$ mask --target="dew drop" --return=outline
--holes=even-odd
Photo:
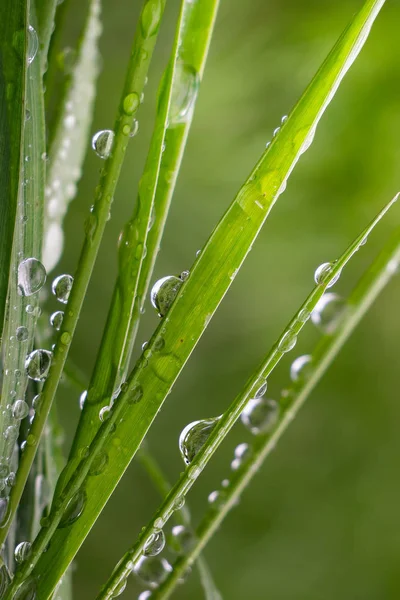
[[[83,490],[79,490],[73,497],[67,506],[58,526],[59,528],[63,528],[67,527],[76,521],[80,517],[84,510],[86,503],[86,492]]]
[[[190,271],[188,270],[184,270],[180,275],[180,279],[183,281],[185,281],[189,278],[190,274]]]
[[[18,267],[18,290],[22,296],[30,296],[38,292],[43,286],[46,280],[46,272],[45,268],[41,262],[35,258],[28,258],[21,262]]]
[[[3,497],[1,498],[0,499],[0,527],[4,525],[7,521],[9,516],[8,505],[8,499]],[[18,436],[18,431],[17,434]]]
[[[129,137],[133,138],[134,137],[137,135],[139,128],[139,121],[136,119],[134,119],[130,130]]]
[[[55,311],[50,317],[50,323],[54,328],[55,330],[59,331],[61,327],[63,320],[64,316],[64,312],[62,311]]]
[[[308,321],[311,315],[309,310],[305,308],[304,308],[300,310],[297,316],[298,321],[302,323],[304,323]]]
[[[67,304],[71,291],[73,284],[73,277],[68,274],[63,274],[54,279],[52,286],[52,292],[56,297],[58,301],[64,304]]]
[[[293,362],[290,368],[290,374],[291,380],[295,382],[306,379],[309,374],[310,374],[311,370],[311,365],[312,359],[311,355],[303,355],[296,358]]]
[[[150,294],[151,303],[157,310],[160,316],[163,317],[167,313],[175,299],[183,283],[183,282],[179,277],[173,276],[167,276],[160,279],[154,284]]]
[[[288,352],[293,349],[296,344],[297,340],[297,335],[294,331],[289,329],[288,331],[284,333],[278,344],[278,350],[283,353],[284,353]]]
[[[185,503],[185,498],[182,494],[182,496],[177,496],[174,501],[174,510],[181,510],[183,507]]]
[[[29,413],[29,407],[27,403],[23,400],[21,399],[15,402],[12,409],[13,415],[15,419],[20,420],[24,419]]]
[[[163,10],[161,0],[148,0],[144,6],[142,10],[141,17],[141,28],[144,39],[150,37],[157,33],[160,23]]]
[[[259,398],[263,396],[266,393],[268,385],[266,380],[262,380],[262,383],[260,380],[260,386],[257,390],[254,396],[255,398]]]
[[[28,31],[28,53],[27,57],[29,66],[32,63],[36,56],[38,49],[39,44],[38,39],[38,37],[35,29],[30,25],[29,24]]]
[[[83,409],[87,396],[88,393],[86,389],[85,391],[82,392],[79,399],[79,404],[80,410],[84,410]]]
[[[101,408],[99,412],[99,418],[101,422],[103,422],[107,420],[110,417],[111,413],[111,407],[109,406],[105,406]]]
[[[172,572],[172,567],[168,561],[164,558],[156,557],[149,557],[141,556],[135,564],[134,570],[137,575],[142,581],[153,589],[159,586],[167,577],[170,572]]]
[[[195,538],[192,532],[182,525],[177,525],[172,528],[171,535],[172,533],[170,542],[173,550],[179,554],[184,554],[190,551],[194,544]]]
[[[190,464],[206,442],[212,432],[220,417],[217,417],[212,419],[207,419],[195,421],[187,425],[182,431],[179,438],[179,447],[182,458],[186,464]]]
[[[29,378],[38,381],[44,381],[48,374],[51,364],[52,357],[52,353],[50,351],[39,349],[35,350],[28,355],[25,362],[25,368]]]
[[[104,472],[105,469],[108,463],[108,455],[104,452],[99,452],[95,458],[94,458],[91,466],[89,470],[89,475],[91,476],[95,476],[99,475]]]
[[[25,541],[18,544],[15,549],[14,554],[15,561],[18,563],[21,563],[28,558],[31,552],[31,545],[29,542]]]
[[[92,148],[101,159],[107,159],[111,153],[115,135],[112,130],[101,130],[94,135],[92,139]]]
[[[169,126],[173,127],[189,121],[191,117],[200,82],[199,75],[193,67],[182,62],[176,63],[175,80],[176,84],[173,88],[171,102],[169,120]]]
[[[279,413],[279,407],[276,401],[270,399],[258,398],[258,399],[250,399],[241,414],[241,420],[244,425],[251,433],[255,435],[268,432],[273,427],[277,421]]]
[[[22,342],[27,340],[29,336],[29,333],[27,328],[23,326],[21,326],[17,328],[16,333],[16,339],[18,342]]]
[[[325,293],[318,302],[311,315],[311,319],[314,325],[318,327],[324,334],[332,334],[336,329],[344,315],[347,307],[346,301],[336,294],[334,293]]]
[[[219,491],[215,490],[208,495],[208,503],[211,504],[215,504],[218,500],[220,495]]]
[[[151,591],[149,590],[144,590],[143,593],[142,591],[138,597],[138,600],[149,600],[151,597]]]
[[[165,537],[164,533],[162,529],[160,529],[151,534],[145,544],[144,549],[144,556],[155,556],[159,554],[163,549],[165,545]]]
[[[132,389],[128,391],[128,403],[131,404],[137,404],[142,399],[143,395],[143,389],[141,385],[134,385]]]
[[[123,103],[123,109],[125,113],[126,114],[130,116],[131,115],[136,111],[140,103],[139,97],[137,93],[133,92],[125,96]]]
[[[324,284],[329,276],[335,264],[327,262],[320,265],[316,270],[314,276],[315,283],[318,285]],[[326,287],[331,288],[338,280],[340,276],[341,272],[339,271]]]

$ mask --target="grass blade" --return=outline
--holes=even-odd
[[[288,395],[281,399],[284,407],[279,420],[271,433],[256,437],[250,458],[246,460],[240,469],[233,474],[228,487],[224,491],[223,501],[216,510],[209,511],[202,520],[197,530],[197,540],[187,554],[179,558],[175,564],[172,572],[158,590],[154,592],[154,599],[163,600],[169,598],[182,576],[204,548],[231,509],[236,505],[240,496],[271,452],[291,421],[332,363],[339,352],[360,321],[395,273],[400,261],[400,229],[397,229],[369,269],[365,273],[348,298],[348,311],[334,333],[324,336],[319,342],[312,354],[312,370],[306,378],[289,388]]]
[[[103,423],[91,445],[89,457],[83,459],[50,515],[48,526],[41,530],[34,544],[30,564],[21,568],[18,581],[32,572],[42,574],[38,584],[38,595],[49,595],[77,551],[139,447],[142,440],[181,371],[244,260],[275,202],[284,189],[286,181],[302,153],[309,147],[317,124],[344,76],[359,53],[384,2],[368,0],[354,17],[268,149],[264,154],[212,235],[194,265],[191,275],[185,283],[168,313],[151,339],[146,356],[142,356],[110,412],[110,417]],[[88,478],[79,496],[85,499],[85,507],[77,522],[66,529],[56,529],[68,502],[78,491],[89,471],[92,461],[106,446],[108,455],[108,466],[100,475]],[[73,312],[81,291],[71,295],[67,309]],[[45,384],[48,393],[56,391],[51,376]],[[60,369],[61,353],[56,348],[54,368]],[[70,332],[73,321],[69,319],[63,331]],[[42,553],[51,537],[52,541],[48,552]]]
[[[98,600],[110,600],[132,571],[132,567],[143,553],[147,541],[154,531],[160,528],[159,523],[165,524],[175,510],[177,499],[184,498],[208,462],[234,425],[245,407],[250,398],[255,398],[260,388],[264,386],[270,374],[287,351],[291,350],[297,341],[297,337],[317,304],[325,292],[337,279],[344,267],[359,249],[373,229],[398,198],[399,194],[391,200],[369,225],[356,239],[339,259],[331,264],[331,268],[320,283],[319,282],[289,323],[280,337],[251,377],[242,391],[215,425],[206,441],[164,501],[152,520],[142,531],[139,540],[124,556],[112,574],[102,593],[98,596]]]
[[[35,4],[36,6],[37,23],[38,27],[37,28],[39,40],[41,70],[42,74],[46,71],[47,65],[48,55],[51,37],[55,26],[55,16],[58,3],[58,0],[36,0]]]
[[[46,194],[45,235],[43,251],[43,261],[48,271],[53,269],[61,257],[63,246],[63,236],[62,223],[70,203],[76,195],[76,186],[81,174],[82,164],[87,150],[89,131],[92,119],[97,76],[99,71],[98,64],[99,60],[98,41],[101,29],[100,14],[100,0],[91,0],[87,10],[87,17],[77,50],[77,58],[71,75],[67,83],[57,122],[55,126],[49,151],[49,160],[47,170]]]
[[[120,247],[119,275],[115,287],[105,331],[88,391],[88,397],[85,403],[71,452],[70,459],[77,454],[82,446],[89,445],[100,425],[97,403],[98,399],[110,397],[125,381],[140,316],[140,309],[144,302],[157,254],[168,211],[169,206],[192,118],[198,88],[203,73],[218,6],[218,0],[205,0],[195,3],[183,0],[171,62],[167,68],[163,81],[155,127],[145,168],[140,184],[138,205],[124,229]],[[189,75],[195,79],[190,79],[191,89],[190,105],[182,121],[172,127],[167,126],[176,118],[176,103],[173,99],[179,97],[179,91],[188,81],[181,78]],[[75,469],[74,463],[70,461],[69,470],[64,475],[65,479]]]
[[[26,54],[27,50],[27,0],[2,0],[0,7],[0,153],[2,167],[0,171],[0,324],[0,341],[3,336],[3,326],[5,314],[14,228],[19,188],[21,181],[20,167],[22,162],[23,140],[23,128],[25,117]]]

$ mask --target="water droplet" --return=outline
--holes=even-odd
[[[28,329],[26,327],[22,326],[21,326],[17,328],[16,333],[16,338],[18,342],[26,341],[28,339],[29,335]]]
[[[208,496],[208,503],[211,504],[215,504],[218,500],[220,495],[219,491],[215,490],[216,491],[212,491]]]
[[[41,262],[35,258],[28,258],[21,262],[18,267],[18,287],[19,291],[22,296],[30,296],[38,292],[43,286],[46,280],[46,272],[45,268]]]
[[[244,461],[248,459],[251,453],[249,445],[246,443],[240,443],[235,449],[234,453],[235,457],[231,464],[231,469],[236,470],[240,468]]]
[[[174,510],[181,510],[183,507],[185,503],[185,498],[182,494],[182,496],[177,496],[174,501]]]
[[[278,127],[274,130],[273,135],[273,137],[276,137],[280,131],[280,129],[282,128]]]
[[[255,435],[268,432],[273,427],[277,421],[279,413],[279,406],[276,401],[270,399],[258,398],[258,399],[250,399],[241,414],[241,418],[242,422],[251,433]]]
[[[63,274],[54,279],[52,286],[52,292],[56,297],[58,301],[64,304],[67,304],[73,284],[73,277],[67,274]]]
[[[150,590],[146,590],[142,592],[141,592],[139,596],[138,595],[138,600],[147,600],[151,598],[151,592]]]
[[[60,330],[63,320],[64,316],[64,312],[62,311],[55,311],[50,317],[50,324],[58,331]]]
[[[38,37],[35,29],[30,25],[28,27],[28,55],[27,53],[28,64],[31,64],[35,58],[37,53],[39,44],[38,39]]]
[[[133,138],[134,137],[137,135],[139,128],[139,121],[136,119],[134,119],[132,123],[131,129],[129,135],[129,137]]]
[[[67,527],[76,521],[80,517],[84,510],[86,503],[86,492],[83,490],[79,490],[73,497],[69,503],[59,523],[58,527],[61,528]]]
[[[163,10],[162,3],[160,0],[148,0],[144,6],[142,10],[141,17],[141,25],[142,33],[144,38],[150,37],[156,34],[158,30],[160,23]]]
[[[18,420],[22,420],[23,419],[28,415],[29,411],[29,407],[27,403],[23,400],[17,400],[14,404],[12,410],[14,418]]]
[[[324,334],[332,334],[336,329],[345,313],[347,306],[346,302],[341,297],[334,293],[325,293],[318,302],[311,315],[311,319],[314,325],[316,325]]]
[[[311,370],[311,365],[312,359],[311,355],[302,355],[295,359],[292,364],[290,368],[290,375],[291,379],[295,382],[300,380],[304,380],[310,374]]]
[[[191,466],[188,472],[188,477],[193,481],[197,479],[201,473],[201,468],[198,466],[193,466],[192,468]]]
[[[21,563],[28,558],[31,552],[31,545],[29,542],[25,541],[18,544],[15,549],[14,554],[15,561],[18,563]]]
[[[173,127],[189,121],[191,117],[200,82],[199,75],[193,67],[182,62],[177,62],[175,73],[175,84],[172,91],[169,119],[169,126]]]
[[[318,285],[324,284],[327,280],[335,264],[327,262],[320,265],[316,270],[314,276],[315,283]],[[341,274],[340,270],[332,280],[327,286],[329,288],[333,286],[338,280]]]
[[[103,451],[98,453],[96,457],[94,458],[91,466],[89,470],[89,475],[94,476],[100,475],[105,469],[108,463],[108,455],[104,452]]]
[[[167,577],[170,572],[172,572],[172,567],[168,561],[164,558],[156,557],[149,557],[141,556],[135,564],[134,570],[137,575],[142,581],[153,589],[159,586]]]
[[[228,479],[224,479],[221,483],[221,485],[223,488],[227,488],[228,487],[230,482],[229,481]]]
[[[158,530],[151,534],[145,544],[144,549],[144,556],[155,556],[159,554],[163,549],[165,545],[165,537],[162,529]]]
[[[171,535],[170,543],[172,548],[176,553],[180,554],[184,554],[190,551],[194,544],[195,538],[192,532],[182,525],[177,525],[172,528]]]
[[[8,487],[13,487],[15,484],[16,479],[16,475],[15,472],[11,472],[7,477],[6,479],[6,483]],[[1,598],[1,593],[0,596]]]
[[[87,397],[87,390],[86,390],[82,392],[79,399],[79,406],[82,411]]]
[[[137,404],[142,399],[143,395],[143,389],[141,385],[134,385],[132,389],[128,391],[128,403],[131,404]]]
[[[32,402],[32,406],[35,411],[37,411],[40,409],[41,395],[42,394],[38,394],[33,398]]]
[[[288,119],[288,115],[284,115],[283,117],[282,115],[281,121],[282,126],[287,120]]]
[[[257,390],[254,396],[255,398],[259,398],[263,396],[266,393],[268,385],[266,380],[260,380],[259,383],[260,383],[260,387]]]
[[[297,334],[292,330],[288,330],[288,331],[284,333],[278,344],[278,350],[283,353],[289,352],[289,351],[293,349],[296,344],[297,340]]]
[[[190,271],[188,270],[184,270],[180,275],[180,279],[183,281],[185,281],[189,278],[190,274]]]
[[[297,316],[298,321],[302,323],[303,323],[307,322],[311,315],[310,311],[306,308],[304,308],[300,310]]]
[[[132,115],[137,109],[140,103],[139,97],[137,93],[133,92],[125,96],[123,103],[123,108],[124,112],[128,115]]]
[[[220,417],[215,418],[195,421],[187,425],[182,431],[179,438],[179,448],[183,459],[186,464],[190,464],[206,442],[212,432]]]
[[[98,156],[103,159],[107,159],[110,155],[112,150],[113,143],[115,135],[112,130],[101,130],[94,135],[92,139],[92,147],[95,151]]]
[[[107,420],[110,417],[111,413],[111,407],[109,406],[105,406],[101,408],[99,412],[99,418],[101,422],[103,422]]]
[[[3,497],[1,498],[0,499],[0,526],[1,526],[5,525],[7,521],[9,516],[8,505],[8,499]],[[11,428],[6,428],[9,429]],[[18,431],[17,434],[18,436]]]
[[[44,381],[48,374],[51,364],[52,357],[52,353],[50,351],[39,349],[35,350],[28,355],[25,362],[25,368],[29,378],[38,381]]]
[[[154,284],[150,294],[151,303],[158,311],[160,316],[165,316],[175,299],[183,283],[179,277],[173,276],[167,276],[160,279]]]

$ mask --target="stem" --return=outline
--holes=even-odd
[[[106,224],[109,218],[110,209],[124,159],[134,118],[134,111],[128,115],[124,108],[124,101],[127,96],[134,93],[140,99],[155,43],[155,36],[143,37],[141,25],[139,22],[134,41],[126,78],[114,127],[115,135],[111,156],[107,159],[101,174],[99,186],[96,190],[94,209],[91,221],[92,225],[86,234],[70,297],[66,307],[64,321],[57,341],[49,374],[43,388],[40,414],[36,414],[30,432],[32,444],[27,446],[18,469],[15,485],[12,489],[9,506],[8,521],[0,531],[0,546],[4,541],[16,510],[21,496],[54,398],[75,330]]]
[[[261,436],[255,440],[252,455],[235,474],[225,492],[223,503],[204,517],[197,530],[196,542],[187,554],[179,558],[169,576],[151,596],[158,600],[164,600],[170,597],[180,579],[206,545],[232,507],[236,505],[241,494],[257,472],[303,404],[322,377],[360,321],[385,286],[389,283],[395,272],[391,265],[399,266],[400,256],[400,229],[397,230],[352,292],[348,299],[349,310],[334,334],[323,336],[312,355],[313,370],[305,381],[293,386],[289,391],[290,401],[281,416],[272,433]]]

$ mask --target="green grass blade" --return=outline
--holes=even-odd
[[[348,298],[348,310],[335,332],[325,336],[320,340],[312,354],[312,370],[306,378],[291,386],[281,401],[285,405],[280,417],[272,432],[255,438],[250,458],[244,462],[240,469],[233,473],[228,487],[224,489],[223,502],[219,504],[218,509],[209,511],[202,520],[197,530],[197,538],[190,552],[179,558],[175,564],[172,572],[158,590],[154,591],[154,599],[165,600],[170,597],[180,579],[209,541],[231,509],[235,506],[243,491],[247,487],[277,443],[291,421],[332,363],[355,328],[381,292],[394,275],[400,262],[400,229],[397,229],[369,269],[365,273]]]
[[[61,257],[63,246],[63,234],[62,223],[70,203],[76,195],[76,186],[81,174],[81,170],[88,144],[89,131],[92,119],[99,61],[98,42],[101,29],[100,14],[100,0],[91,0],[88,6],[86,20],[77,50],[77,55],[73,70],[66,84],[65,92],[52,137],[49,153],[49,160],[47,170],[46,194],[45,233],[43,252],[43,261],[48,271],[53,269]]]
[[[166,219],[169,206],[192,118],[198,88],[203,73],[218,6],[218,0],[204,0],[194,3],[184,0],[179,18],[171,62],[164,76],[154,131],[146,164],[139,188],[139,199],[133,215],[125,227],[120,245],[119,275],[115,287],[104,335],[96,361],[88,393],[70,455],[76,457],[80,447],[90,444],[99,427],[97,400],[111,396],[125,380],[140,316],[140,309],[144,302]],[[167,127],[176,117],[176,102],[171,101],[179,95],[179,91],[187,81],[182,81],[182,74],[188,73],[192,76],[196,72],[195,80],[190,80],[193,85],[190,109],[186,113],[183,122],[171,127]],[[70,463],[70,472],[74,471],[74,464]]]
[[[210,238],[194,265],[191,275],[185,283],[171,308],[151,340],[145,356],[141,358],[110,412],[110,417],[103,423],[91,445],[89,457],[83,460],[65,489],[64,498],[55,504],[47,527],[41,530],[35,542],[30,564],[21,568],[19,576],[12,588],[32,570],[31,566],[38,562],[32,573],[41,575],[38,585],[38,597],[49,595],[77,551],[139,447],[142,440],[181,371],[244,260],[275,202],[284,189],[287,179],[301,155],[310,144],[317,124],[344,76],[362,48],[372,25],[385,1],[368,0],[354,18],[329,55],[277,136],[262,157]],[[107,447],[108,467],[99,475],[86,479],[84,492],[85,507],[78,521],[67,528],[56,528],[68,500],[76,493],[87,475],[93,460],[102,449]],[[71,295],[67,308],[73,312],[82,288]],[[53,370],[60,368],[61,352],[56,348]],[[55,389],[51,374],[44,387],[53,394]],[[68,334],[76,323],[69,317],[63,330]],[[52,541],[48,552],[42,553],[51,537]]]
[[[22,181],[20,170],[22,160],[23,142],[23,130],[25,115],[26,53],[27,47],[27,0],[3,0],[0,4],[0,155],[1,159],[0,182],[0,341],[3,337],[3,326],[5,314],[14,228],[19,188]]]
[[[157,19],[162,18],[158,11],[146,14],[146,19],[140,21],[136,33],[114,129],[115,133],[111,152],[101,172],[100,183],[96,190],[95,203],[87,222],[86,235],[72,289],[65,311],[63,323],[55,346],[50,370],[41,395],[41,410],[36,414],[30,430],[32,443],[28,444],[22,456],[15,483],[11,491],[7,524],[0,529],[0,544],[4,541],[21,496],[44,429],[68,354],[99,248],[105,227],[109,217],[112,202],[124,159],[135,114],[139,106],[139,99],[142,93],[158,30]],[[150,8],[156,0],[147,0],[147,4]]]
[[[125,555],[113,572],[102,593],[98,596],[98,600],[109,600],[114,596],[116,591],[131,573],[132,567],[142,554],[147,541],[154,531],[160,528],[159,523],[165,524],[174,512],[177,500],[185,497],[204,468],[236,422],[250,398],[255,398],[259,389],[264,385],[268,377],[287,351],[284,347],[290,335],[291,344],[289,350],[293,348],[297,340],[297,336],[303,328],[309,317],[326,290],[335,282],[345,266],[363,244],[370,233],[398,198],[399,194],[391,200],[369,225],[355,240],[338,260],[332,263],[332,267],[327,273],[322,282],[318,283],[289,323],[275,344],[249,379],[241,393],[237,396],[227,411],[223,414],[215,425],[209,437],[194,458],[164,501],[152,520],[142,531],[139,540]]]
[[[40,262],[43,232],[44,175],[45,165],[42,157],[45,147],[44,116],[43,98],[39,56],[37,55],[28,67],[25,105],[27,118],[24,123],[24,160],[21,169],[24,180],[20,190],[12,254],[8,308],[3,346],[4,364],[4,372],[1,396],[1,409],[4,416],[0,423],[0,461],[8,466],[18,434],[20,421],[13,416],[13,405],[19,399],[24,398],[28,382],[25,366],[26,357],[33,347],[35,330],[39,307],[39,296],[38,291],[29,295],[20,296],[18,277],[19,266],[24,260],[33,258]],[[35,25],[34,13],[30,13],[30,24]],[[18,338],[17,330],[23,333],[22,338]],[[11,410],[6,407],[11,404]]]
[[[38,25],[37,29],[39,40],[41,70],[42,74],[46,71],[47,65],[48,55],[51,37],[55,26],[55,16],[58,3],[58,0],[36,0],[35,5],[36,5],[37,25]]]

